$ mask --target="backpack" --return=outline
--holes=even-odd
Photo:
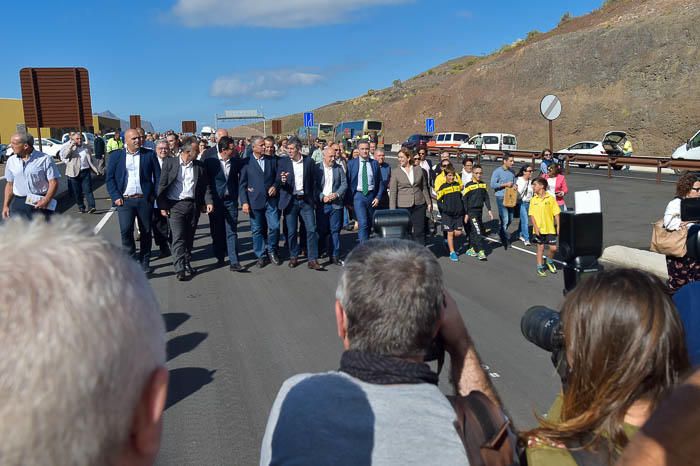
[[[523,464],[524,453],[518,442],[518,438],[512,427],[512,423],[502,410],[483,393],[478,391],[473,391],[466,396],[448,396],[457,415],[455,426],[466,451],[470,466],[515,466]]]

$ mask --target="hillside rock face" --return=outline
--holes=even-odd
[[[545,34],[540,34],[508,50],[480,59],[469,57],[447,63],[398,85],[316,110],[316,121],[338,122],[349,119],[371,118],[385,121],[385,142],[400,142],[410,134],[423,131],[425,117],[436,117],[436,131],[464,130],[472,134],[478,132],[509,132],[517,135],[519,148],[536,150],[547,146],[547,125],[539,111],[539,102],[545,94],[556,94],[563,102],[562,116],[554,122],[555,150],[581,140],[600,140],[604,132],[615,129],[628,132],[639,155],[667,156],[700,128],[700,2],[692,0],[617,0],[588,15],[574,19]],[[290,132],[301,124],[301,114],[283,118],[283,131]]]

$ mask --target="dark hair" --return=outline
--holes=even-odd
[[[686,173],[678,179],[676,186],[676,197],[685,198],[689,194],[694,183],[700,180],[697,174],[691,173]]]
[[[514,156],[508,151],[504,151],[503,154],[503,161],[504,163],[509,159],[513,158],[514,160]]]
[[[445,175],[446,176],[450,174],[454,175],[456,173],[454,168],[450,165],[443,170],[443,172]]]
[[[522,177],[527,169],[533,166],[530,164],[525,164],[521,166],[516,176],[517,177]]]
[[[228,136],[222,136],[217,144],[219,152],[221,152],[228,149],[230,145],[235,144],[233,138],[232,138]]]
[[[649,401],[651,411],[681,379],[690,367],[682,322],[663,282],[652,274],[635,269],[616,269],[598,273],[580,284],[568,295],[561,310],[561,314],[567,359],[570,363],[567,386],[564,392],[560,419],[539,419],[540,427],[526,434],[561,443],[584,439],[584,443],[594,445],[605,438],[612,454],[615,448],[624,448],[628,442],[623,426],[625,414],[637,400]],[[590,441],[584,438],[588,434],[594,435]]]
[[[560,166],[556,163],[551,163],[547,168],[547,172],[552,171],[556,172],[553,174],[557,175],[561,174],[561,170]]]
[[[546,189],[548,188],[548,180],[541,176],[536,178],[530,183],[533,184],[537,183],[541,185]]]
[[[462,165],[466,165],[468,162],[472,162],[473,165],[474,160],[468,157],[465,157],[462,162]]]
[[[540,156],[543,157],[544,157],[545,153],[548,152],[551,154],[552,154],[552,151],[548,149],[543,149],[541,152]]]
[[[472,168],[473,171],[477,169],[481,169],[483,172],[483,167],[479,164],[474,164]]]

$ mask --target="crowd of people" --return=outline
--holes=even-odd
[[[0,364],[1,463],[11,465],[153,465],[159,450],[168,385],[164,323],[150,283],[135,262],[80,222],[64,217],[49,222],[14,219],[0,227],[0,271],[14,276],[18,262],[35,273],[22,275],[22,286],[0,287],[0,302],[4,303],[0,336],[6,356]],[[271,408],[260,451],[260,464],[368,464],[385,465],[422,464],[471,465],[469,458],[490,456],[471,444],[457,427],[457,413],[438,385],[439,375],[425,362],[437,336],[450,358],[450,382],[457,397],[480,392],[495,409],[507,411],[481,364],[474,340],[445,284],[443,270],[434,254],[414,241],[377,239],[361,243],[349,253],[335,292],[335,326],[343,348],[338,371],[294,375],[283,384]],[[619,269],[598,273],[568,294],[561,309],[563,360],[562,389],[546,417],[539,418],[537,427],[520,429],[510,464],[549,465],[697,465],[696,437],[700,427],[700,373],[691,369],[684,325],[662,281],[639,270]],[[484,420],[485,412],[472,411],[478,423]],[[371,276],[373,281],[356,279]]]

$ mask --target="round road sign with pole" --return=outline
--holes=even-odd
[[[553,126],[552,121],[557,119],[561,115],[562,105],[560,99],[554,95],[545,95],[541,101],[540,106],[540,110],[543,117],[548,120],[549,138],[549,150],[553,152],[554,141],[553,140]]]

